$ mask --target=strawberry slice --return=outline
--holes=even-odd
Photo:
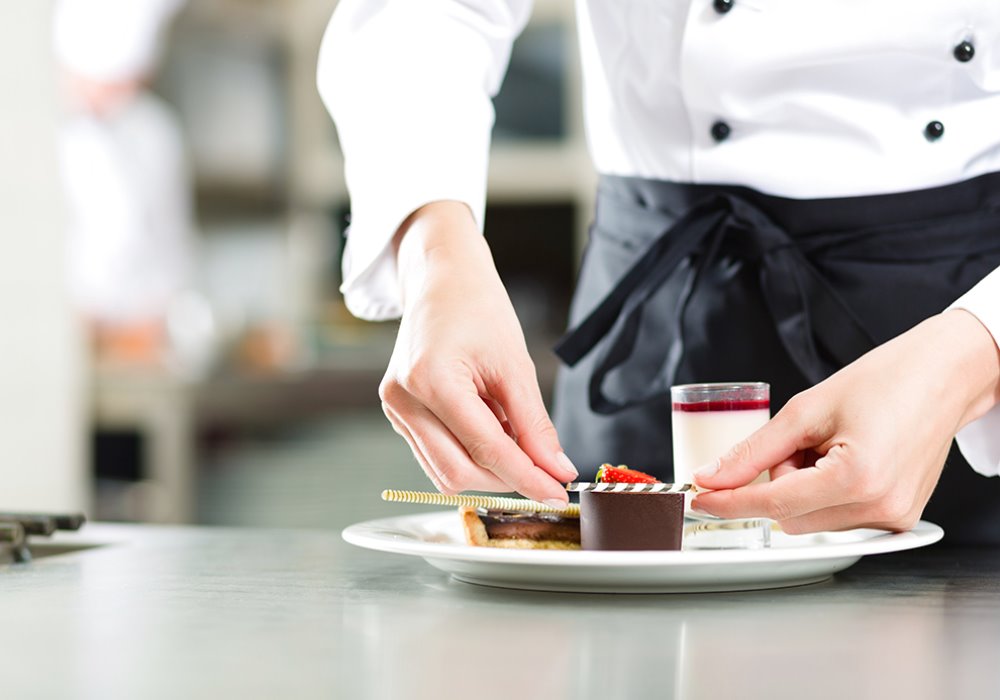
[[[637,470],[631,469],[624,465],[613,466],[606,463],[599,468],[595,481],[606,483],[659,483],[659,480],[652,476]]]

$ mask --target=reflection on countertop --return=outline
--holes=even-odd
[[[868,558],[826,583],[784,590],[700,595],[579,595],[501,590],[456,583],[418,559],[370,552],[347,546],[335,531],[95,525],[58,540],[107,545],[0,570],[0,615],[8,638],[19,641],[4,657],[4,688],[15,697],[335,697],[368,698],[492,697],[605,698],[613,697],[742,698],[840,697],[963,698],[1000,696],[995,660],[1000,652],[1000,551],[938,548]],[[56,663],[61,672],[38,674]]]

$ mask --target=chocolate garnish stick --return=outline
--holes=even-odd
[[[567,491],[574,492],[594,491],[601,492],[629,492],[638,493],[642,492],[655,493],[679,493],[698,490],[693,484],[648,483],[591,482],[575,482],[566,485]]]
[[[570,504],[564,509],[559,509],[530,500],[505,497],[486,496],[461,494],[457,495],[448,495],[431,492],[422,492],[387,489],[382,492],[381,496],[383,500],[390,502],[410,503],[445,506],[468,506],[490,510],[519,511],[543,513],[554,513],[569,517],[579,517],[579,504]]]

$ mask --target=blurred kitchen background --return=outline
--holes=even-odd
[[[342,527],[369,498],[373,515],[385,513],[377,495],[383,487],[431,488],[406,448],[382,416],[376,390],[392,348],[397,324],[360,322],[347,314],[339,294],[339,260],[350,209],[335,130],[315,86],[317,49],[336,0],[67,0],[3,4],[0,21],[4,111],[0,119],[0,224],[4,243],[0,270],[0,510],[85,510],[92,519],[289,527]],[[498,97],[486,232],[523,325],[547,396],[556,370],[550,347],[562,330],[596,182],[582,134],[573,0],[536,0],[532,22],[515,46],[508,76]]]

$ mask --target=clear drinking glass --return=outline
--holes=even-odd
[[[723,456],[733,445],[748,437],[770,419],[770,401],[769,384],[761,382],[734,382],[678,385],[671,388],[672,406],[672,430],[675,483],[693,483],[693,472]],[[689,511],[689,497],[685,515],[690,521],[686,529],[685,547],[699,548],[732,547],[756,548],[769,546],[771,521],[761,518],[732,521],[725,521]],[[766,481],[769,477],[765,471],[756,481]]]

